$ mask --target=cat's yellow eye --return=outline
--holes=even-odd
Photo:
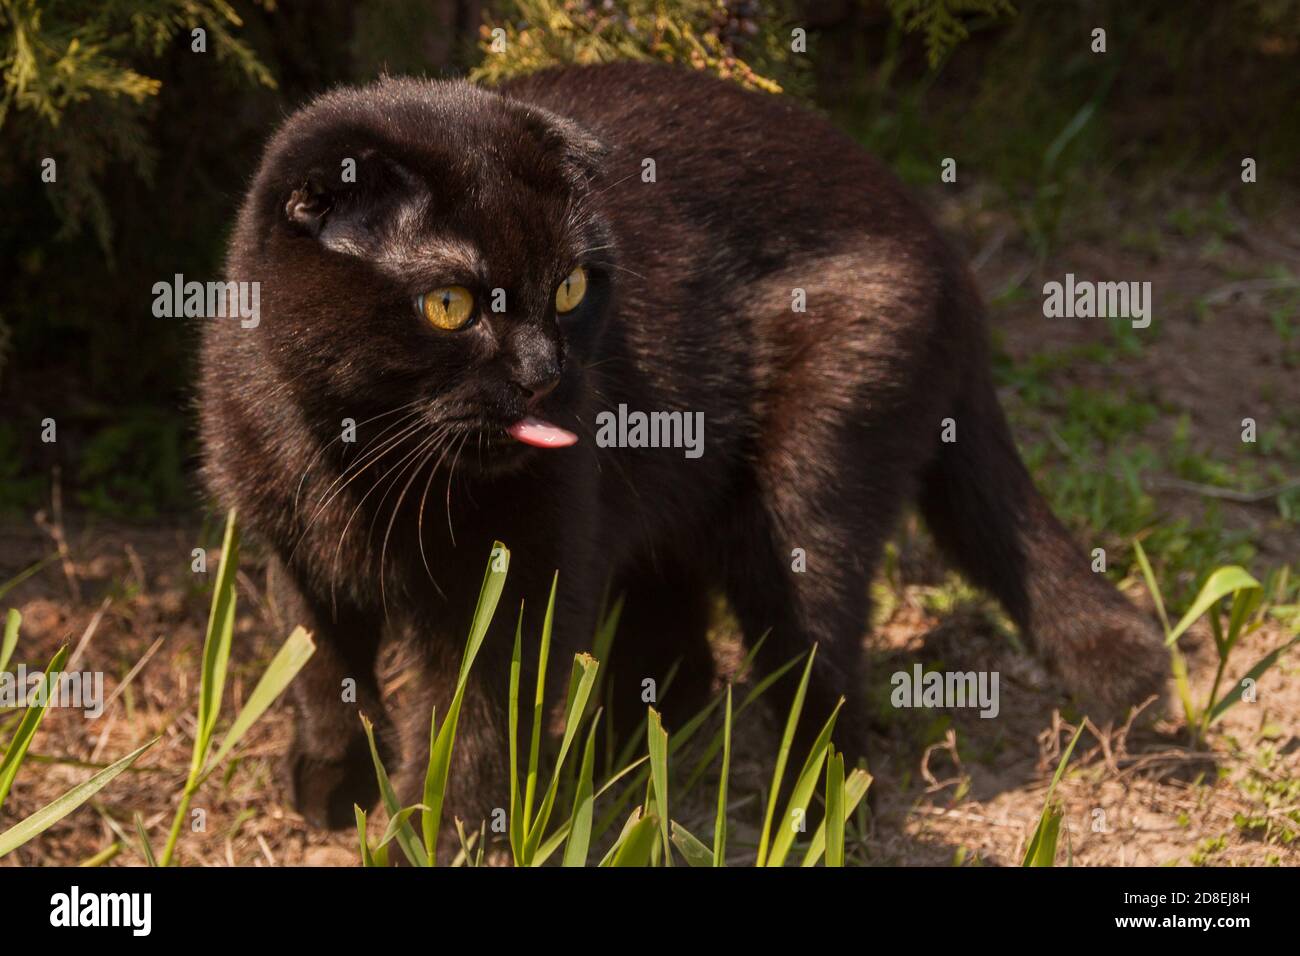
[[[419,309],[426,320],[437,328],[450,331],[462,328],[472,318],[474,301],[472,293],[466,288],[458,286],[450,286],[436,289],[420,296],[418,301]]]
[[[585,296],[587,288],[587,277],[584,267],[578,266],[561,282],[556,292],[556,310],[561,314],[570,312],[578,306]]]

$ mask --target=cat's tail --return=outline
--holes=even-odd
[[[972,291],[962,290],[957,304],[964,307],[957,340],[966,353],[956,365],[964,377],[949,413],[953,427],[921,475],[920,509],[941,548],[971,581],[994,595],[1070,689],[1082,698],[1091,716],[1104,719],[1121,715],[1127,706],[1164,692],[1169,672],[1169,655],[1153,623],[1110,584],[1052,513],[1021,460],[993,387],[979,304]]]

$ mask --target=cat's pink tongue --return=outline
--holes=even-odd
[[[525,444],[541,448],[560,448],[575,444],[579,439],[575,434],[536,417],[528,416],[512,424],[507,430],[512,437]]]

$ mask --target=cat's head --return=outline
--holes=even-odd
[[[528,445],[561,447],[581,434],[586,372],[612,296],[613,239],[595,204],[605,148],[593,135],[557,115],[465,84],[386,79],[368,87],[328,93],[292,116],[271,140],[240,217],[228,264],[229,279],[260,281],[262,353],[281,370],[310,419],[325,428],[382,414],[418,423],[417,437],[439,435],[443,445],[460,439],[488,468],[516,463]]]

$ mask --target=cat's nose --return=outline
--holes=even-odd
[[[559,370],[552,365],[543,370],[539,370],[539,374],[527,377],[523,380],[516,380],[516,383],[525,394],[530,405],[539,401],[552,392],[560,382]]]
[[[515,330],[510,342],[510,351],[507,357],[507,376],[524,394],[527,401],[531,404],[539,401],[554,390],[560,381],[562,366],[558,344],[549,338],[543,330],[527,325]]]

